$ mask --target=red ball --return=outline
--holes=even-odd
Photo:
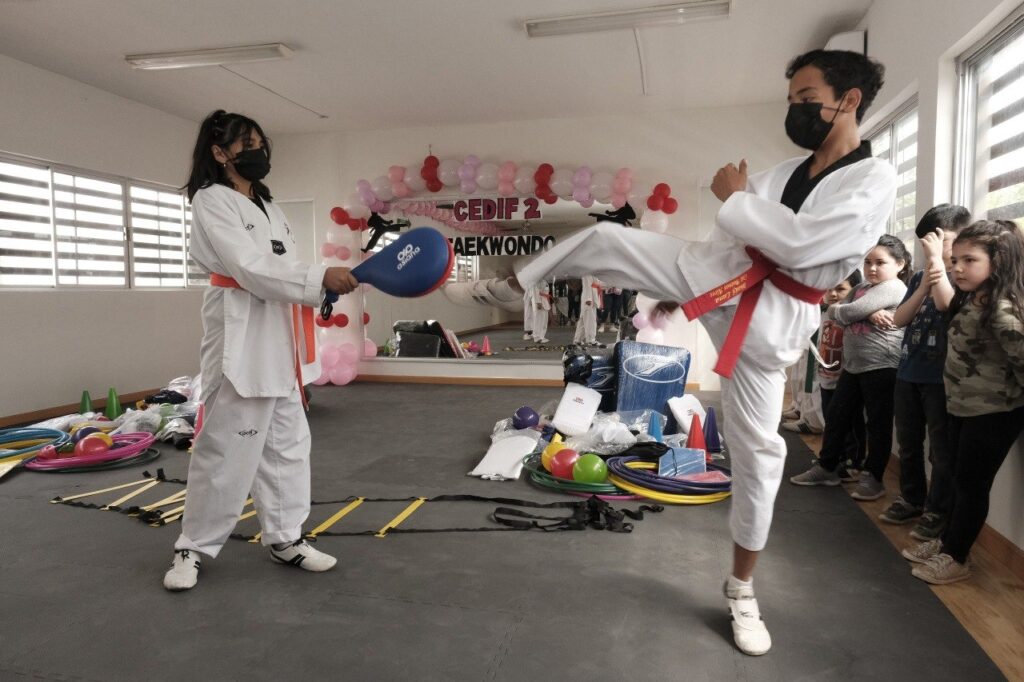
[[[436,169],[439,165],[440,161],[437,156],[432,155],[428,155],[424,160],[424,166],[430,168]]]
[[[370,318],[369,314],[365,311],[363,314],[363,324],[365,325],[369,324]]]
[[[551,460],[551,472],[555,477],[569,480],[573,480],[572,471],[575,463],[579,457],[579,453],[569,448],[565,448],[556,453]]]
[[[665,183],[658,183],[654,188],[652,193],[655,195],[665,198],[671,195],[671,189],[669,185]]]
[[[348,325],[349,321],[348,315],[341,313],[334,315],[331,319],[331,323],[337,327],[342,328]]]
[[[647,205],[649,209],[654,211],[658,211],[662,209],[664,204],[664,199],[662,196],[654,194],[649,197],[647,201]]]
[[[74,451],[76,456],[89,456],[101,454],[107,452],[111,447],[101,439],[91,438],[84,438],[77,443]]]
[[[335,207],[331,210],[330,215],[331,219],[337,224],[342,225],[346,224],[350,217],[346,210],[340,207]]]
[[[678,208],[678,201],[674,198],[668,197],[664,199],[662,209],[666,214],[672,214],[676,212]]]

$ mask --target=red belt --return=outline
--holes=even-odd
[[[751,268],[731,280],[683,304],[683,311],[691,321],[720,306],[737,295],[741,295],[736,312],[720,352],[714,371],[725,378],[731,378],[750,324],[752,316],[766,279],[783,292],[797,299],[810,304],[819,304],[827,291],[815,289],[799,282],[778,270],[779,266],[753,247],[746,245],[745,250],[752,260]]]
[[[304,408],[308,410],[308,404],[305,397],[304,384],[301,370],[302,360],[301,347],[305,347],[305,363],[314,363],[316,356],[314,311],[312,307],[293,304],[292,309],[293,333],[295,341],[295,368],[299,391]],[[210,285],[219,287],[241,289],[241,285],[233,278],[213,272],[210,277]]]
[[[598,302],[597,307],[603,309],[603,290],[600,284],[591,284],[592,288],[597,290]]]

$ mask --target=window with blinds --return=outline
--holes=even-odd
[[[181,287],[185,286],[186,251],[184,202],[181,194],[132,184],[129,189],[131,204],[131,230],[133,274],[133,285],[137,287]]]
[[[46,167],[17,163],[10,163],[0,160],[0,286],[53,286],[55,282],[52,216],[51,172]]]
[[[958,173],[958,199],[978,217],[1013,220],[1024,227],[1024,14],[1016,18],[959,61],[961,84]]]
[[[191,211],[181,191],[5,155],[0,156],[0,287],[66,287],[89,286],[118,287],[179,287],[205,285],[208,278],[186,255],[191,223]]]
[[[887,232],[901,238],[913,252],[915,237],[914,231],[917,223],[916,210],[917,137],[918,129],[918,111],[915,104],[902,110],[873,131],[867,138],[871,142],[873,155],[890,163],[895,167],[897,174],[897,193],[892,216],[888,222]]]
[[[466,256],[456,256],[455,263],[452,271],[449,276],[448,282],[469,282],[477,280],[476,266],[478,257],[474,256]]]

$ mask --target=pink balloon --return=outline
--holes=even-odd
[[[357,182],[357,189],[361,191],[365,189],[366,190],[371,190],[371,184],[368,180],[362,179]]]
[[[376,199],[370,207],[370,209],[378,213],[382,212],[385,206],[384,202],[378,199]]]
[[[313,384],[320,386],[327,384],[330,380],[328,370],[324,369],[321,374],[318,378],[312,381]]]
[[[403,182],[392,183],[392,192],[396,197],[400,198],[404,198],[410,195],[411,191],[409,187]]]
[[[580,187],[589,187],[592,179],[592,171],[588,166],[583,166],[576,170],[573,176],[573,185]]]
[[[632,186],[632,181],[630,178],[618,177],[613,180],[612,188],[615,193],[624,195],[628,194]]]
[[[358,352],[355,345],[351,343],[344,343],[338,348],[339,352],[339,364],[348,365],[355,364],[359,358]]]
[[[632,321],[634,326],[639,330],[647,328],[651,325],[650,319],[646,314],[637,312],[634,316]]]
[[[614,194],[611,199],[611,204],[614,209],[618,209],[623,207],[627,202],[625,195]]]
[[[328,258],[334,257],[336,254],[336,249],[335,245],[329,242],[325,242],[321,247],[321,253],[323,257]]]
[[[321,348],[321,366],[328,371],[338,364],[341,356],[341,353],[338,347],[333,345],[326,345]]]
[[[467,194],[471,194],[476,192],[478,187],[475,180],[470,179],[468,180],[462,180],[460,184],[460,188],[463,193]]]
[[[498,176],[500,180],[504,181],[510,184],[514,181],[516,173],[518,169],[515,163],[511,161],[505,161],[499,168],[499,172]]]
[[[618,170],[615,177],[618,178],[632,178],[633,172],[631,168],[625,167]]]
[[[514,184],[510,181],[504,180],[498,183],[498,191],[499,195],[507,197],[514,195],[516,191]]]
[[[653,328],[657,330],[664,330],[667,325],[669,316],[664,314],[660,314],[654,316],[650,318],[650,323]]]
[[[364,357],[376,357],[378,349],[376,344],[370,339],[365,339],[364,344],[363,353]]]
[[[335,257],[343,261],[349,260],[352,254],[351,250],[347,247],[343,246],[338,246],[335,251]]]
[[[382,215],[388,215],[391,211],[391,204],[389,203],[381,202],[380,208],[377,212]]]
[[[394,165],[389,168],[388,177],[391,183],[396,184],[403,181],[406,171],[405,167]]]
[[[581,207],[588,209],[594,205],[594,201],[593,197],[588,196],[584,201],[580,202]]]
[[[346,365],[336,367],[331,370],[329,376],[331,383],[341,386],[349,383],[357,376],[357,370],[350,366]]]
[[[475,168],[481,164],[480,159],[475,155],[472,154],[465,157],[464,163]]]
[[[584,203],[590,196],[589,189],[582,187],[575,187],[572,192],[572,198],[579,203]]]
[[[476,174],[476,168],[468,164],[460,165],[458,172],[458,176],[461,181],[474,180],[475,182]]]

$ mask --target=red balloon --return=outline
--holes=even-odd
[[[538,167],[538,171],[547,176],[551,176],[555,170],[552,165],[548,163],[543,163]]]
[[[346,224],[350,217],[346,210],[340,207],[335,207],[331,210],[330,215],[331,219],[337,224],[342,225]]]
[[[647,199],[647,205],[650,210],[658,211],[662,209],[664,204],[664,199],[661,195],[653,194]]]
[[[356,231],[360,229],[361,224],[361,220],[357,219],[351,219],[346,223],[351,231]]]
[[[544,198],[543,196],[543,201],[547,204],[552,205],[556,203],[558,199],[557,195],[553,193],[549,192]]]
[[[672,214],[676,212],[678,208],[678,201],[674,198],[668,197],[664,199],[662,209],[666,214]]]
[[[369,314],[365,311],[363,314],[363,324],[365,325],[369,324],[370,318]]]
[[[360,230],[365,231],[369,229],[368,223],[367,219],[361,219],[360,221],[359,228]]]
[[[658,183],[654,188],[652,194],[665,198],[669,197],[671,193],[671,189],[669,185],[665,183]]]
[[[343,328],[348,325],[349,321],[348,315],[341,313],[334,315],[331,319],[331,323],[333,323],[335,327]]]
[[[430,168],[436,169],[439,165],[440,161],[437,156],[432,155],[428,155],[424,160],[424,166]]]
[[[537,183],[534,192],[536,197],[542,199],[551,191],[549,186],[545,183]]]
[[[573,480],[572,473],[573,466],[579,457],[578,452],[569,448],[565,448],[556,453],[552,458],[550,470],[555,477],[569,480]]]
[[[332,320],[324,320],[321,315],[317,315],[315,319],[316,325],[322,327],[328,327],[332,325]]]
[[[427,187],[429,191],[435,193],[440,191],[443,187],[443,183],[435,177],[427,181]]]
[[[426,166],[423,166],[420,171],[420,177],[426,181],[437,180],[437,169]]]

